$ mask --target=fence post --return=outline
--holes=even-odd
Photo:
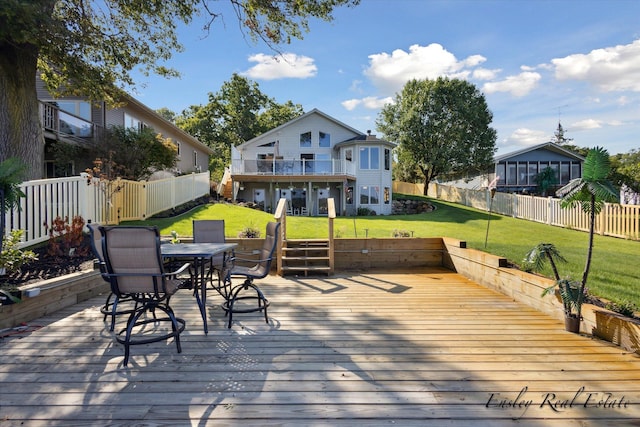
[[[142,215],[142,220],[146,219],[149,215],[147,210],[148,208],[148,202],[147,204],[148,197],[147,180],[142,180],[141,183],[139,196],[140,198],[139,202],[140,204],[140,211]]]
[[[93,192],[89,191],[90,184],[86,181],[89,179],[87,173],[81,173],[80,178],[78,184],[78,214],[84,219],[87,224],[90,219],[94,223],[96,220],[90,207],[94,205],[91,199]]]
[[[550,195],[548,198],[547,205],[547,212],[548,210],[547,219],[547,224],[549,225],[553,224],[553,219],[554,221],[553,214],[554,211],[553,206],[553,199]]]

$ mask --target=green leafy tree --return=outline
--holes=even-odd
[[[495,150],[496,132],[490,125],[493,116],[488,107],[484,97],[474,85],[463,80],[442,78],[435,80],[410,80],[395,98],[394,103],[386,105],[382,110],[376,122],[377,126],[385,135],[385,139],[397,142],[406,155],[414,160],[424,180],[426,194],[430,181],[440,175],[463,176],[486,170],[491,164]],[[399,162],[406,158],[399,156]]]
[[[246,78],[234,73],[229,81],[225,82],[217,93],[209,93],[209,102],[205,105],[194,105],[185,110],[176,120],[177,126],[194,136],[214,150],[214,154],[211,158],[210,169],[215,177],[221,177],[225,166],[230,162],[231,147],[238,145],[299,116],[304,113],[302,107],[289,101],[283,104],[279,104],[261,91],[258,84]]]
[[[95,147],[95,158],[109,158],[113,164],[117,166],[117,175],[125,179],[138,180],[146,179],[155,171],[175,168],[177,161],[177,147],[170,139],[166,139],[148,127],[138,131],[134,129],[121,127],[115,127],[110,130],[108,137],[100,144]]]
[[[162,108],[156,110],[156,112],[166,120],[172,123],[174,123],[176,119],[176,113],[166,107],[162,107]]]
[[[607,178],[611,170],[609,155],[605,148],[597,147],[589,150],[584,163],[582,177],[574,179],[556,192],[557,196],[561,197],[561,207],[565,208],[576,206],[580,206],[583,212],[589,214],[589,237],[586,261],[580,285],[579,295],[584,295],[590,268],[593,250],[594,232],[596,215],[599,214],[605,202],[618,202],[618,192]],[[577,311],[577,318],[581,317],[581,305]]]
[[[50,91],[56,96],[67,94],[86,96],[93,100],[103,100],[115,105],[121,99],[122,91],[135,87],[133,73],[138,71],[172,77],[179,73],[165,65],[174,53],[183,49],[177,38],[176,29],[181,24],[190,24],[194,16],[203,16],[205,30],[223,18],[210,7],[215,3],[204,0],[161,1],[137,0],[1,0],[0,5],[0,131],[0,161],[13,157],[21,158],[27,166],[29,178],[41,178],[43,170],[43,137],[39,118],[36,88],[36,76],[39,69]],[[262,40],[274,49],[280,44],[289,42],[292,37],[301,38],[309,29],[309,19],[314,18],[331,21],[334,8],[344,5],[357,5],[360,0],[305,0],[293,1],[267,0],[229,0],[242,30],[254,40]]]
[[[534,179],[537,186],[539,193],[546,197],[548,191],[556,185],[558,184],[558,180],[556,171],[550,167],[546,167],[546,168],[536,175]]]
[[[611,163],[612,171],[610,175],[610,180],[616,185],[621,187],[623,185],[635,192],[640,192],[640,150],[636,149],[632,149],[627,153],[617,154],[611,157]]]

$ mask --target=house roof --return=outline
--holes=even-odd
[[[577,160],[584,161],[585,159],[584,157],[557,144],[553,142],[547,142],[540,144],[515,151],[494,157],[494,162],[497,163],[522,154],[542,149],[544,149],[573,158]]]
[[[200,141],[171,122],[166,119],[155,111],[131,96],[126,93],[126,102],[134,105],[138,108],[143,110],[147,113],[152,115],[158,120],[164,123],[168,126],[174,129],[180,135],[191,143],[197,146],[210,155],[214,154],[214,150]]]
[[[263,138],[270,135],[275,134],[285,128],[312,115],[319,115],[326,119],[359,135],[366,137],[366,135],[352,127],[338,120],[315,108],[308,112],[285,123],[256,137],[235,147],[240,150],[246,146],[251,145],[255,141]]]
[[[367,134],[369,135],[359,135],[355,137],[349,139],[335,144],[334,149],[337,149],[344,146],[352,145],[363,142],[373,142],[394,147],[398,145],[392,142],[377,138],[376,135]]]

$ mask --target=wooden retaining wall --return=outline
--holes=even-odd
[[[380,239],[335,239],[335,270],[403,269],[409,270],[413,267],[442,266],[461,274],[470,280],[513,298],[559,320],[564,320],[562,304],[558,296],[541,297],[543,289],[554,284],[551,279],[509,267],[506,259],[466,247],[466,242],[448,238],[384,238]],[[77,273],[27,286],[22,290],[36,287],[41,289],[41,294],[33,298],[24,298],[22,303],[0,307],[0,329],[13,327],[101,294],[107,295],[110,287],[101,278],[97,271]],[[618,345],[626,350],[640,354],[640,322],[586,303],[583,307],[583,319],[581,323],[581,332],[598,337]],[[262,239],[227,239],[238,244],[236,252],[239,257],[249,257],[262,247]]]

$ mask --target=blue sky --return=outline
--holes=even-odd
[[[376,133],[375,121],[382,105],[392,99],[409,78],[461,77],[476,85],[484,94],[494,117],[492,125],[498,132],[498,155],[552,139],[559,119],[575,145],[586,147],[603,146],[613,154],[640,148],[640,0],[564,0],[442,1],[420,0],[363,0],[358,7],[336,9],[334,22],[312,21],[310,31],[303,39],[281,47],[285,60],[275,60],[273,51],[263,44],[254,44],[242,35],[232,11],[226,9],[226,2],[212,2],[225,15],[205,38],[202,29],[203,19],[198,19],[178,32],[186,51],[175,54],[169,64],[181,73],[181,78],[141,77],[134,97],[153,109],[166,107],[178,113],[191,105],[207,104],[207,93],[215,92],[236,72],[257,82],[262,92],[282,103],[289,100],[302,105],[305,111],[316,108],[357,129]]]

